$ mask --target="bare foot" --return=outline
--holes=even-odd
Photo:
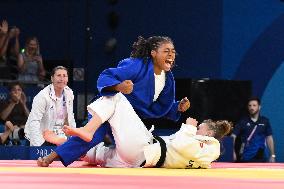
[[[66,139],[62,137],[60,137],[57,135],[52,131],[47,130],[43,132],[43,137],[45,140],[45,141],[58,145],[64,144],[62,143],[66,142],[67,139]]]
[[[37,165],[40,167],[48,167],[55,159],[59,158],[58,154],[54,151],[47,156],[43,157],[39,157],[37,161]]]
[[[69,126],[65,125],[63,127],[63,131],[66,135],[73,136],[77,136],[81,138],[83,140],[87,142],[90,142],[92,140],[93,136],[92,134],[84,129],[84,127],[78,128],[73,128]]]

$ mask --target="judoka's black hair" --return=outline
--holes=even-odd
[[[166,36],[153,36],[146,39],[141,36],[139,36],[137,41],[133,43],[132,47],[133,49],[131,53],[130,57],[135,58],[143,58],[145,62],[147,59],[147,58],[151,57],[151,51],[159,48],[161,44],[166,43],[173,43],[172,39]]]

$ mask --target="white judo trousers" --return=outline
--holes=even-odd
[[[129,102],[123,94],[119,93],[111,97],[102,97],[88,106],[88,110],[92,114],[96,113],[101,118],[103,122],[109,121],[116,144],[116,148],[105,147],[102,142],[88,152],[84,160],[91,163],[105,167],[140,167],[141,163],[146,160],[146,163],[144,167],[152,167],[156,165],[160,158],[161,154],[161,148],[159,143],[153,143],[153,137],[151,132],[147,130],[143,123],[137,115]],[[197,129],[195,126],[182,124],[180,130],[171,136],[163,137],[166,143],[167,149],[165,162],[161,167],[170,168],[209,168],[212,161],[214,161],[220,156],[220,145],[219,141],[212,137],[199,135],[196,135]]]
[[[129,102],[123,94],[119,93],[115,95],[110,97],[105,96],[100,98],[92,103],[87,107],[89,112],[93,115],[95,112],[102,120],[102,122],[108,121],[110,123],[112,132],[115,140],[116,146],[115,148],[106,147],[102,145],[102,143],[93,148],[87,153],[86,157],[88,162],[92,162],[105,167],[139,167],[145,159],[143,148],[151,143],[153,137],[151,133],[147,129],[144,124],[138,116]]]

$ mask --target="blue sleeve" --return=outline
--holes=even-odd
[[[107,87],[113,86],[118,84],[124,81],[125,80],[135,80],[135,79],[138,74],[139,70],[140,70],[143,63],[143,62],[138,59],[128,58],[130,59],[125,59],[120,62],[117,68],[110,68],[103,71],[100,75],[97,81],[97,87],[99,92],[102,96],[106,96],[113,95],[117,93],[117,91],[109,91],[103,90]]]
[[[239,121],[233,129],[232,134],[236,135],[237,136],[241,133],[242,123],[242,121],[240,121],[240,123]]]
[[[266,136],[268,136],[272,135],[272,129],[269,121],[267,118],[266,124],[266,128],[265,132]]]
[[[165,116],[166,118],[174,121],[178,121],[179,120],[181,116],[181,112],[178,111],[178,106],[179,102],[175,102],[175,104],[174,102],[170,110]]]

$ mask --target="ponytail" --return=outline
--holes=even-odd
[[[206,120],[202,123],[206,123],[210,129],[214,131],[214,133],[213,137],[217,139],[218,140],[222,139],[225,136],[231,132],[232,126],[233,124],[230,122],[226,120],[222,120],[218,121],[215,122],[209,119],[210,120]]]
[[[153,50],[157,50],[160,46],[161,44],[166,43],[172,43],[173,45],[173,41],[168,37],[162,36],[153,36],[146,39],[141,36],[139,36],[137,41],[133,43],[132,47],[133,49],[130,55],[130,57],[135,58],[143,58],[145,62],[148,58],[152,57],[151,56],[151,51]]]

